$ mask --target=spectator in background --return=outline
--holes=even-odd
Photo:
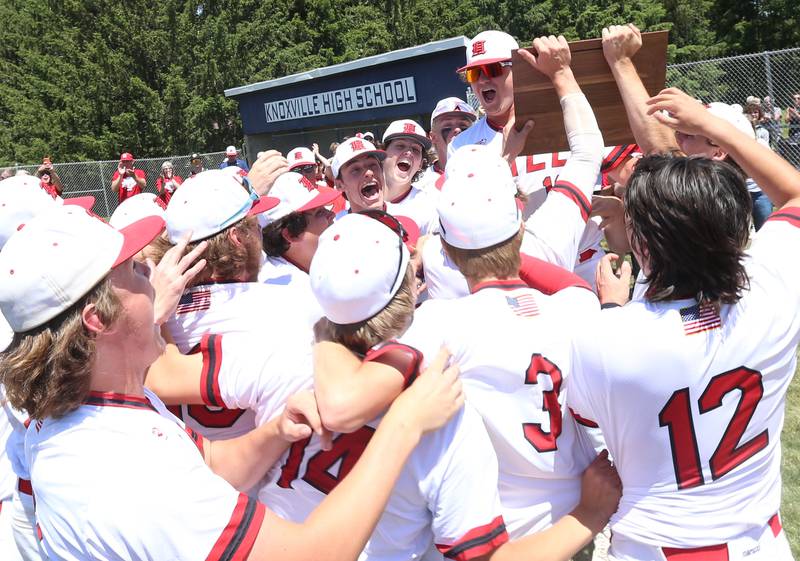
[[[10,168],[3,168],[0,172],[0,181],[1,181],[13,176],[12,169]]]
[[[134,164],[134,159],[131,153],[126,152],[121,155],[118,167],[112,178],[111,185],[112,192],[117,192],[118,196],[118,202],[121,203],[128,198],[137,194],[141,193],[146,185],[146,176],[144,170],[135,169]]]
[[[37,170],[36,175],[41,181],[42,188],[55,199],[57,197],[62,195],[63,189],[62,181],[55,170],[49,157],[45,157],[42,164]]]
[[[181,185],[183,180],[180,176],[174,175],[174,169],[171,161],[166,161],[162,163],[161,172],[156,182],[156,186],[158,193],[158,197],[165,205],[168,204],[175,190]]]
[[[789,140],[792,142],[800,142],[800,93],[793,94],[793,105],[788,107],[785,118],[789,128]]]
[[[249,172],[249,167],[246,161],[238,158],[238,152],[235,146],[230,145],[226,149],[226,158],[220,165],[220,170],[230,166],[236,166],[240,168],[246,172]]]
[[[770,148],[770,136],[764,111],[759,99],[755,98],[753,101],[749,101],[744,111],[751,123],[755,131],[757,141]]]
[[[202,156],[197,153],[193,153],[190,157],[189,166],[189,174],[187,178],[190,178],[206,170]]]
[[[765,96],[763,102],[762,106],[764,113],[765,124],[769,133],[771,147],[774,148],[781,137],[781,128],[780,124],[782,116],[781,108],[774,106],[770,96]]]

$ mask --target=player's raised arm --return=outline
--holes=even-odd
[[[570,271],[574,265],[580,240],[591,211],[591,197],[603,157],[603,140],[592,109],[574,77],[571,67],[571,55],[567,41],[562,37],[549,36],[536,39],[533,43],[536,55],[520,50],[520,54],[527,63],[550,78],[561,104],[565,129],[571,152],[570,156],[545,202],[526,222],[525,228],[529,234],[523,242],[523,252],[539,256]]]
[[[656,153],[679,152],[679,148],[673,132],[648,114],[646,103],[650,96],[638,74],[632,58],[642,46],[641,31],[633,24],[608,26],[602,30],[602,45],[604,54],[618,87],[624,104],[630,126],[636,142],[645,154]]]
[[[248,561],[279,559],[286,561],[353,561],[359,556],[383,511],[390,494],[407,458],[425,432],[436,429],[444,425],[463,405],[464,397],[456,368],[443,369],[450,355],[442,351],[426,371],[404,392],[393,403],[352,471],[347,475],[302,524],[293,524],[267,513]]]
[[[769,148],[748,137],[727,121],[715,116],[698,102],[677,88],[668,88],[647,101],[648,113],[665,125],[688,134],[698,134],[706,136],[723,149],[738,163],[749,177],[753,178],[777,208],[800,206],[800,172]]]

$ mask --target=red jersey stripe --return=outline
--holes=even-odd
[[[224,402],[222,398],[219,383],[219,376],[222,360],[222,335],[207,334],[202,337],[200,345],[200,349],[203,359],[203,364],[200,385],[201,396],[204,404],[214,406],[224,406]]]
[[[223,531],[205,561],[246,561],[259,531],[265,514],[265,506],[256,500],[241,493],[232,514],[229,522]]]
[[[466,533],[463,537],[453,544],[449,545],[436,545],[437,549],[447,558],[459,561],[466,561],[489,554],[508,541],[509,539],[502,516],[498,516],[488,524],[473,529]]]
[[[584,222],[588,221],[591,210],[591,203],[584,194],[574,185],[566,181],[558,180],[554,186],[551,192],[558,192],[564,195],[574,202],[578,207]]]

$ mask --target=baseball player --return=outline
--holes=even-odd
[[[500,471],[499,488],[507,527],[512,538],[534,533],[548,527],[575,508],[579,500],[581,475],[596,455],[565,405],[570,386],[571,360],[568,336],[570,323],[597,312],[598,300],[578,279],[551,297],[526,285],[518,276],[523,230],[522,214],[515,201],[516,186],[505,161],[490,151],[477,146],[463,162],[458,151],[449,165],[439,204],[441,239],[445,250],[467,280],[471,294],[463,298],[425,302],[417,311],[413,325],[400,340],[427,353],[441,343],[451,350],[462,371],[469,402],[480,412],[498,455]]]
[[[0,416],[0,529],[0,555],[4,559],[38,561],[42,556],[35,530],[35,515],[28,471],[22,446],[26,424],[28,417],[26,413],[15,408],[7,401],[1,386],[2,412]],[[29,176],[19,176],[8,179],[0,193],[0,250],[10,237],[37,215],[66,204],[91,209],[94,203],[94,197],[67,198],[53,197],[42,188],[39,179]],[[4,317],[0,314],[0,349],[5,349],[13,340],[13,331]]]
[[[330,559],[354,560],[375,525],[402,465],[424,431],[441,427],[464,403],[453,371],[445,375],[424,375],[389,411],[350,475],[304,524],[294,525],[281,521],[259,503],[232,488],[230,481],[242,487],[265,471],[291,440],[321,430],[312,401],[292,403],[278,419],[235,441],[211,443],[184,427],[143,384],[146,369],[164,348],[154,320],[153,293],[145,268],[129,259],[163,229],[163,221],[153,216],[119,231],[84,212],[63,207],[36,217],[8,242],[0,255],[0,308],[17,336],[2,358],[3,379],[10,402],[35,418],[26,437],[26,452],[31,472],[44,548],[52,558],[73,560],[94,559],[228,559],[311,558],[321,543],[332,548]],[[29,260],[31,254],[42,256],[42,260]]]
[[[570,66],[569,48],[563,37],[558,39],[541,38],[534,41],[539,54],[537,59],[529,60],[532,65],[550,78],[561,101],[565,128],[570,144],[571,152],[545,200],[525,222],[525,235],[522,242],[523,253],[552,263],[568,270],[572,270],[579,252],[580,243],[591,211],[590,199],[601,165],[603,145],[602,138],[592,110],[574,78]],[[452,297],[464,295],[465,283],[443,250],[439,239],[435,237],[425,242],[421,252],[430,297]],[[445,177],[450,173],[451,168],[462,166],[470,167],[471,151],[489,152],[499,156],[496,146],[464,146],[450,156]],[[455,137],[462,140],[471,128]]]
[[[731,166],[712,159],[659,156],[644,157],[635,168],[624,199],[630,243],[648,281],[644,299],[601,313],[597,320],[578,327],[574,340],[575,367],[568,402],[577,414],[600,425],[620,473],[624,490],[618,513],[612,519],[611,560],[682,559],[778,560],[793,559],[780,522],[780,439],[786,392],[795,370],[800,323],[795,312],[800,302],[797,260],[785,258],[800,248],[800,174],[781,158],[677,89],[668,89],[648,101],[649,110],[656,120],[688,135],[704,137],[731,156],[779,207],[747,249],[750,224],[750,201],[743,177]],[[615,281],[624,285],[629,275]]]
[[[383,171],[381,165],[387,154],[381,150],[377,150],[373,144],[365,139],[353,137],[342,142],[337,148],[331,162],[331,172],[334,178],[336,188],[340,190],[349,204],[349,211],[357,212],[370,208],[385,210],[386,192]],[[337,217],[344,216],[348,210],[338,213]]]
[[[272,197],[259,197],[253,190],[248,191],[240,176],[227,173],[223,170],[211,170],[186,180],[184,187],[176,192],[166,210],[167,237],[155,241],[156,260],[182,238],[190,235],[189,250],[205,239],[207,246],[201,255],[207,264],[184,292],[174,312],[164,325],[182,353],[192,352],[206,332],[222,333],[256,331],[264,334],[265,340],[273,333],[284,330],[294,333],[311,346],[313,322],[319,317],[318,309],[303,291],[291,286],[268,285],[257,281],[262,259],[262,238],[258,215],[276,206],[280,201]],[[225,409],[200,405],[181,406],[181,418],[192,428],[212,440],[237,436],[253,430],[254,416],[251,411]],[[284,320],[280,326],[265,320],[280,313]]]
[[[429,138],[436,152],[437,157],[434,161],[421,175],[417,183],[418,187],[423,190],[441,189],[440,185],[437,186],[437,181],[444,173],[447,160],[447,145],[456,136],[471,126],[477,120],[477,114],[472,106],[457,97],[450,97],[438,101],[431,115]]]
[[[334,213],[329,208],[341,199],[341,192],[329,188],[313,186],[303,175],[289,171],[278,178],[270,191],[271,195],[281,200],[280,204],[268,213],[269,224],[263,228],[262,237],[266,257],[259,273],[259,280],[268,284],[291,285],[303,284],[303,288],[310,290],[307,273],[321,233],[333,223]]]
[[[383,135],[383,143],[386,157],[383,163],[383,169],[387,192],[386,211],[394,215],[409,216],[418,226],[422,235],[435,231],[436,226],[435,193],[426,192],[412,184],[421,166],[422,160],[431,145],[431,141],[421,126],[413,120],[405,119],[391,122]]]

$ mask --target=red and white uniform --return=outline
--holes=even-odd
[[[246,560],[266,513],[264,506],[234,489],[206,466],[197,445],[203,441],[167,411],[155,395],[145,390],[145,397],[93,392],[82,406],[60,419],[50,418],[30,424],[26,439],[26,449],[36,500],[37,520],[43,534],[43,547],[50,558],[65,560],[150,560],[154,559],[209,560]]]
[[[447,558],[467,560],[489,553],[507,540],[497,493],[497,462],[481,419],[473,409],[467,408],[441,429],[425,435],[406,463],[383,515],[361,556],[360,560],[403,561],[420,557],[434,544]],[[297,353],[278,340],[269,354],[253,353],[253,339],[241,335],[207,336],[201,346],[204,357],[203,393],[209,402],[223,403],[228,407],[254,408],[259,424],[278,414],[288,396],[314,383],[310,356],[297,360]],[[368,443],[380,418],[351,433],[335,435],[332,450],[322,451],[318,437],[313,437],[297,442],[287,451],[258,494],[260,500],[282,517],[295,522],[302,522],[351,469]],[[416,375],[421,357],[412,350],[418,359],[405,375],[409,384]],[[375,356],[397,344],[389,344],[371,355]]]
[[[405,216],[410,218],[418,225],[421,235],[429,234],[438,230],[438,214],[436,210],[436,206],[438,199],[437,195],[428,191],[424,191],[415,185],[412,185],[409,191],[403,196],[398,199],[386,202],[386,211],[395,216]]]
[[[253,282],[202,285],[189,288],[184,293],[174,314],[168,321],[166,325],[180,351],[186,353],[195,350],[201,339],[206,333],[258,333],[260,337],[259,349],[272,344],[273,337],[282,332],[290,333],[310,350],[313,342],[313,324],[319,317],[319,308],[315,301],[307,296],[303,299],[301,290],[287,286],[277,286]],[[199,405],[181,405],[181,416],[187,425],[211,440],[232,438],[247,433],[255,427],[255,416],[252,410],[230,410],[222,407]]]
[[[780,435],[783,424],[786,392],[796,369],[796,348],[800,339],[800,261],[788,257],[800,252],[800,208],[774,212],[751,245],[746,262],[751,287],[736,304],[700,308],[692,298],[667,302],[633,301],[623,307],[601,313],[595,322],[574,325],[579,329],[574,338],[575,366],[568,402],[578,415],[600,424],[622,480],[623,494],[617,513],[612,517],[611,559],[636,559],[664,553],[667,548],[726,547],[729,559],[768,560],[791,559],[776,517],[781,502]]]
[[[478,286],[473,294],[456,300],[430,300],[416,311],[413,323],[401,340],[429,354],[445,344],[459,367],[468,401],[482,416],[499,461],[499,491],[509,535],[514,538],[546,528],[578,505],[581,474],[595,456],[589,441],[585,440],[565,405],[571,369],[570,347],[566,336],[576,319],[595,313],[598,308],[596,296],[584,288],[569,288],[548,296],[516,280],[489,282]]]
[[[434,193],[438,193],[440,189],[436,184],[444,173],[444,170],[438,167],[439,162],[438,160],[430,165],[419,175],[419,179],[415,184],[418,188],[426,192]]]
[[[135,177],[127,176],[123,178],[118,187],[118,202],[121,203],[128,198],[141,193],[142,192],[141,188],[134,178]],[[145,171],[138,169],[134,170],[134,175],[139,178],[144,179],[146,178]],[[119,171],[116,169],[112,177],[112,182],[116,180],[119,176]]]

